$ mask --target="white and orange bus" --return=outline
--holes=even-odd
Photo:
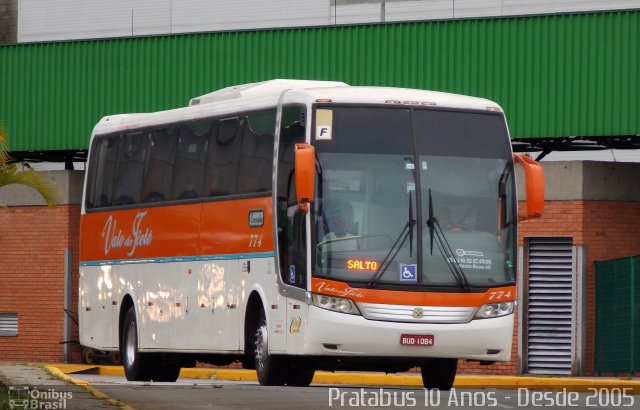
[[[82,208],[79,311],[81,344],[106,351],[121,351],[128,380],[176,381],[181,367],[194,366],[196,361],[222,365],[241,360],[245,368],[255,368],[261,385],[309,385],[316,370],[363,370],[397,372],[420,366],[425,387],[447,389],[454,382],[458,358],[486,363],[510,360],[514,322],[517,226],[514,162],[525,167],[528,211],[519,219],[540,216],[543,202],[542,169],[530,158],[513,155],[503,111],[497,104],[483,99],[420,90],[349,86],[338,82],[275,80],[226,88],[191,100],[188,107],[155,113],[106,116],[95,127],[91,141]]]

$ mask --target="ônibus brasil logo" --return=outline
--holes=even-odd
[[[8,389],[8,403],[10,409],[57,410],[67,409],[68,401],[73,399],[73,392],[58,391],[53,388],[45,389],[40,389],[36,386],[32,387],[24,386],[10,386]]]

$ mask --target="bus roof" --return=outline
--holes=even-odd
[[[282,94],[287,91],[287,101],[298,101],[304,104],[311,104],[315,102],[346,104],[418,105],[451,108],[495,111],[502,112],[501,107],[494,102],[480,98],[440,92],[403,88],[350,86],[341,82],[294,80],[278,80],[246,84],[229,87],[192,99],[189,106],[170,110],[148,113],[111,115],[105,117],[94,127],[94,135],[119,132],[124,130],[157,126],[163,124],[221,115],[227,115],[236,112],[255,110],[276,106]]]
[[[234,99],[253,96],[261,96],[277,94],[278,95],[287,90],[294,89],[307,89],[333,87],[344,87],[349,85],[343,82],[327,81],[299,80],[285,79],[275,79],[261,82],[230,86],[198,97],[192,98],[189,104],[190,106]]]
[[[474,109],[485,109],[489,106],[502,111],[498,105],[491,101],[479,98],[440,92],[413,89],[386,87],[354,87],[342,82],[282,79],[276,79],[267,81],[232,86],[224,88],[202,96],[191,99],[190,106],[250,97],[277,95],[289,90],[295,95],[298,90],[301,99],[321,100],[330,99],[334,102],[345,103],[371,103],[388,104],[390,100],[397,104],[421,104],[433,106],[438,106]]]

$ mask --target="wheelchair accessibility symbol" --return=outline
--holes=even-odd
[[[399,264],[399,277],[400,281],[417,281],[417,264]]]

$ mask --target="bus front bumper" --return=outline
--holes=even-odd
[[[486,361],[507,361],[511,359],[514,319],[513,314],[497,318],[473,320],[467,323],[456,324],[411,323],[368,320],[361,316],[340,313],[310,306],[306,332],[305,354],[317,356],[403,357],[452,358]],[[426,346],[401,344],[403,335],[421,336],[425,340],[432,339],[432,345]]]

